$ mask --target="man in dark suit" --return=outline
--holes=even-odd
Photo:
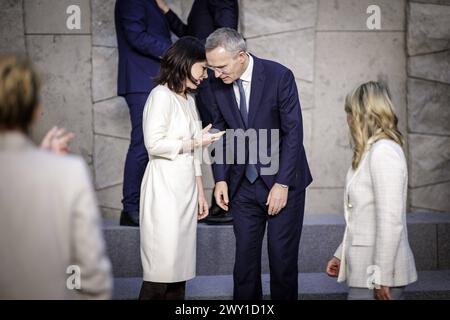
[[[170,9],[164,0],[156,0],[158,5],[164,13],[167,20],[170,26],[171,31],[179,37],[186,36],[193,36],[203,41],[215,30],[222,27],[227,27],[237,29],[238,23],[239,8],[238,7],[238,0],[195,0],[188,16],[187,25]]]
[[[156,2],[165,15],[172,32],[179,37],[188,36],[192,36],[196,37],[204,42],[209,35],[218,28],[227,27],[237,30],[238,25],[239,9],[238,0],[195,0],[190,11],[186,24],[172,11],[164,0],[156,0]],[[196,97],[196,104],[204,127],[213,122],[207,105],[205,101],[209,100],[209,94],[208,81],[205,81],[198,89]],[[227,213],[217,206],[214,197],[211,202],[210,214],[204,219],[200,221],[208,224],[220,224],[232,222],[232,214]],[[213,77],[212,72],[208,76]]]
[[[234,133],[229,131],[226,136],[227,143],[224,152],[230,161],[229,152],[232,151],[232,164],[216,156],[214,170],[216,202],[225,210],[230,209],[234,217],[233,223],[236,240],[236,251],[234,273],[234,299],[262,299],[261,270],[261,247],[267,223],[267,235],[272,299],[298,299],[298,252],[303,220],[306,188],[312,180],[303,145],[303,134],[301,108],[294,76],[289,69],[275,62],[257,58],[247,52],[245,40],[236,30],[221,27],[206,39],[206,53],[208,64],[214,71],[215,79],[211,79],[210,83],[212,100],[208,103],[213,113],[213,127],[220,130],[234,129]],[[238,137],[245,131],[244,140]],[[270,155],[270,161],[264,158]]]
[[[125,97],[129,108],[132,127],[130,144],[127,155],[125,164],[123,190],[123,210],[121,216],[120,225],[139,226],[139,205],[141,181],[148,161],[148,155],[143,141],[142,119],[143,109],[148,96],[153,87],[153,78],[158,74],[161,57],[171,44],[171,36],[169,27],[164,16],[158,7],[154,0],[117,0],[115,8],[115,22],[119,54],[118,83],[118,95]]]

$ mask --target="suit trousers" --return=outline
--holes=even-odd
[[[144,142],[142,122],[145,104],[149,94],[147,93],[135,93],[133,94],[127,94],[125,98],[129,108],[131,124],[132,129],[131,130],[130,143],[127,154],[125,163],[123,185],[123,198],[122,202],[124,211],[129,212],[139,212],[140,191],[142,179],[149,159],[147,151]]]
[[[267,224],[267,239],[270,274],[270,282],[271,298],[278,300],[296,300],[298,296],[298,260],[299,244],[303,221],[305,198],[305,190],[289,190],[287,206],[274,216],[268,216],[268,208],[265,204],[270,191],[260,177],[252,184],[244,177],[242,182],[230,204],[230,209],[234,217],[233,226],[236,239],[236,248],[235,263],[233,275],[234,285],[234,300],[255,300],[262,299],[261,268],[261,258],[262,244]]]

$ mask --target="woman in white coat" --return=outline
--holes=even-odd
[[[221,137],[223,133],[209,134],[210,125],[202,131],[194,99],[191,93],[207,76],[206,58],[203,44],[194,37],[183,37],[170,47],[162,59],[160,72],[156,82],[157,86],[151,92],[144,108],[143,119],[144,142],[149,154],[149,161],[141,184],[140,219],[141,257],[143,268],[143,282],[139,299],[184,299],[186,280],[195,277],[196,261],[196,236],[197,220],[206,217],[208,213],[208,205],[205,199],[200,168],[202,149]]]
[[[326,271],[329,276],[338,277],[338,282],[346,281],[349,287],[348,300],[379,300],[402,299],[405,286],[417,280],[417,274],[413,255],[408,242],[406,218],[406,205],[408,179],[407,166],[402,148],[403,138],[397,127],[397,121],[387,87],[377,82],[368,82],[358,87],[346,97],[345,108],[353,145],[353,156],[352,165],[347,174],[344,201],[346,227],[342,243],[335,252],[334,256],[328,263]]]

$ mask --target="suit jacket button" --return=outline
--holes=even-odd
[[[353,205],[349,203],[348,206],[348,208],[351,208],[349,209],[353,208]]]

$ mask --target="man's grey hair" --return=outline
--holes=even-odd
[[[206,40],[205,49],[206,51],[210,51],[215,49],[218,47],[223,47],[227,52],[237,53],[241,51],[247,51],[246,42],[242,35],[235,30],[231,28],[220,28],[215,31],[211,34],[210,34]]]

